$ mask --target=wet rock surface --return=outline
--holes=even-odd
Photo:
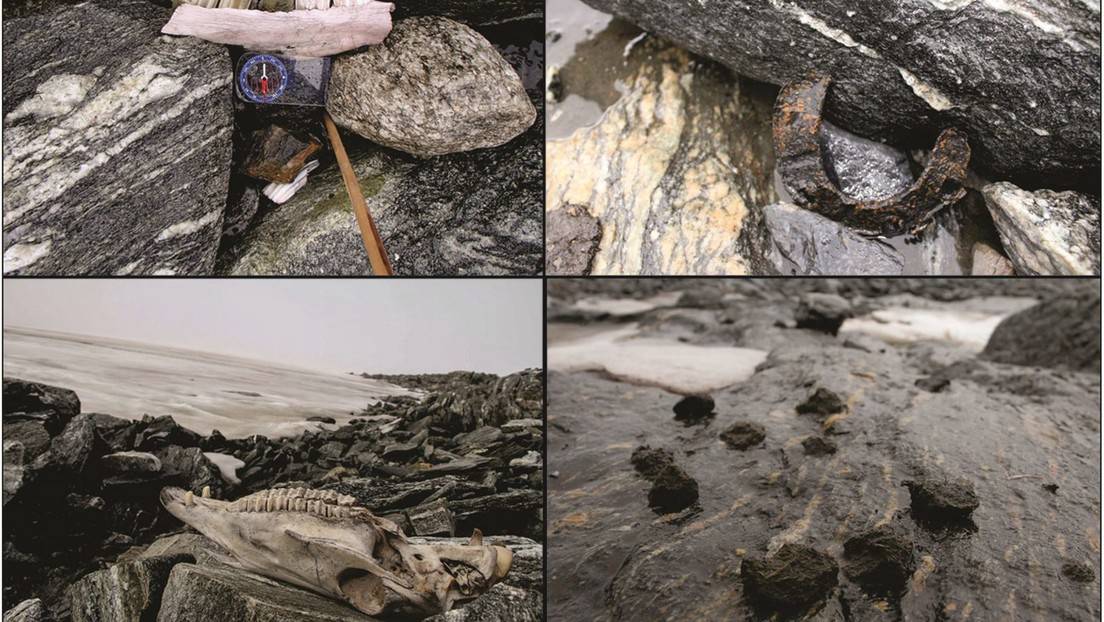
[[[624,384],[592,373],[552,371],[549,377],[549,470],[559,475],[549,480],[549,615],[551,620],[752,619],[794,619],[805,613],[820,620],[927,619],[935,612],[972,610],[971,617],[987,618],[1094,619],[1098,614],[1099,558],[1095,548],[1099,502],[1099,379],[1097,373],[1022,367],[984,360],[973,349],[942,339],[897,344],[844,330],[838,336],[794,326],[793,318],[801,297],[813,290],[842,296],[863,312],[905,304],[914,308],[987,309],[976,295],[1046,297],[1097,289],[1096,282],[1009,280],[716,280],[688,285],[675,279],[554,281],[549,287],[550,309],[567,308],[580,297],[642,300],[694,290],[685,300],[725,299],[724,306],[659,307],[632,317],[649,328],[649,338],[686,339],[704,348],[720,344],[769,349],[769,357],[748,380],[711,392],[717,414],[714,425],[689,427],[671,417],[672,394],[655,387]],[[768,560],[789,545],[809,547],[829,559],[838,586],[817,591],[818,598],[797,614],[758,596],[746,583],[747,559]],[[637,473],[628,447],[664,448],[699,488],[696,509],[658,517],[640,501],[651,484]],[[973,526],[924,524],[912,514],[913,496],[905,482],[969,480],[977,503],[968,516]],[[739,419],[764,427],[766,440],[743,451],[732,451],[716,436]],[[832,390],[847,408],[822,417],[798,414],[795,409],[820,387]],[[805,453],[805,440],[827,437],[836,453]],[[1081,564],[1091,571],[1084,584],[1062,573],[1065,564]],[[949,381],[938,393],[923,390],[915,382],[938,375]],[[600,331],[603,320],[575,318],[577,325]],[[821,563],[811,561],[792,570],[806,574]],[[971,505],[966,494],[951,506],[964,510]],[[824,435],[827,424],[844,434]]]
[[[1008,9],[988,3],[912,3],[901,1],[883,5],[830,2],[815,6],[786,2],[745,2],[713,7],[674,6],[652,0],[590,0],[587,4],[619,16],[750,77],[779,85],[829,67],[835,82],[828,107],[831,122],[869,138],[923,143],[944,127],[958,126],[969,134],[979,166],[1003,175],[1064,176],[1067,183],[1076,183],[1077,174],[1092,176],[1099,168],[1099,49],[1099,7],[1050,1]],[[981,79],[996,76],[1031,76],[1025,80]],[[753,30],[756,37],[741,36]]]
[[[227,555],[202,537],[181,529],[181,524],[161,508],[158,495],[163,486],[178,486],[228,501],[265,488],[294,486],[338,491],[399,525],[407,535],[469,538],[476,529],[515,551],[517,570],[492,597],[478,599],[478,619],[530,620],[542,599],[541,548],[544,532],[543,499],[543,374],[537,369],[502,377],[468,372],[419,376],[388,376],[422,390],[420,397],[397,397],[369,405],[346,426],[329,425],[288,438],[203,436],[179,426],[168,416],[129,421],[99,414],[75,414],[37,458],[28,458],[21,442],[5,440],[4,542],[5,602],[11,606],[30,596],[41,598],[48,620],[189,620],[204,619],[307,620],[350,619],[355,613],[344,605],[269,580],[222,568]],[[5,385],[5,405],[37,404],[54,395],[79,408],[75,394],[60,388],[12,380]],[[41,424],[23,420],[9,425]]]
[[[427,157],[502,145],[524,132],[535,122],[536,111],[526,94],[518,74],[483,36],[463,24],[439,17],[417,17],[398,21],[383,43],[339,58],[334,64],[326,105],[335,122],[378,144],[421,157]]]
[[[1004,182],[986,185],[983,189],[985,200],[1001,237],[1001,241],[1018,273],[1026,275],[1099,275],[1101,251],[1100,240],[1100,200],[1078,192],[1056,192],[1048,190],[1026,191],[1010,183]]]
[[[4,274],[45,275],[210,274],[214,266],[228,186],[232,127],[231,64],[225,48],[192,38],[166,40],[157,36],[170,11],[149,2],[63,4],[46,11],[5,21],[4,154]]]
[[[1066,368],[1087,371],[1100,371],[1100,325],[1085,322],[1083,318],[1096,317],[1100,312],[1100,291],[1090,291],[1075,295],[1049,297],[1036,305],[1007,318],[998,325],[987,345],[983,356],[994,361],[1019,365]]]
[[[767,256],[771,269],[781,275],[788,276],[823,275],[888,275],[904,273],[904,258],[891,246],[881,241],[866,238],[838,223],[810,211],[788,203],[774,203],[763,207],[764,222],[769,234]]]

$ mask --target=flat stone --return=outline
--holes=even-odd
[[[321,143],[311,135],[304,140],[280,126],[273,125],[254,133],[251,145],[244,164],[245,173],[254,178],[280,183],[290,183],[311,157],[321,149]]]
[[[826,110],[831,123],[868,138],[905,143],[929,142],[943,128],[956,127],[968,134],[977,167],[1010,179],[1020,174],[1042,180],[1060,175],[1065,183],[1093,184],[1100,167],[1100,8],[1090,3],[1043,0],[1009,9],[1007,3],[892,0],[883,3],[807,2],[744,0],[713,4],[673,4],[659,0],[586,0],[591,6],[618,16],[725,65],[741,75],[780,86],[814,71],[829,72],[834,81]]]
[[[546,249],[545,270],[550,275],[585,275],[589,273],[602,236],[602,228],[600,222],[588,213],[585,207],[574,205],[568,205],[547,213],[546,218]]]
[[[73,622],[98,622],[109,620],[116,622],[142,622],[153,619],[160,607],[163,593],[171,571],[176,564],[193,560],[188,554],[164,557],[154,557],[115,564],[109,568],[88,574],[72,585],[69,591]]]
[[[1017,272],[1022,275],[1100,275],[1100,201],[1084,194],[1070,191],[1056,192],[1049,190],[1025,191],[1010,183],[1003,182],[986,185],[982,191],[1006,252]]]
[[[769,241],[766,257],[773,272],[789,276],[820,275],[898,275],[904,272],[904,259],[893,247],[883,242],[861,236],[843,225],[815,213],[787,203],[774,203],[763,208],[763,220],[769,232]]]
[[[465,25],[441,17],[415,17],[398,21],[382,44],[339,57],[334,62],[325,105],[336,123],[376,143],[421,157],[427,157],[502,145],[524,132],[536,120],[536,112],[516,72],[484,37]]]
[[[161,461],[153,454],[145,452],[126,451],[128,452],[118,452],[106,455],[100,458],[100,465],[107,473],[137,475],[154,474],[160,472],[162,467]]]
[[[413,535],[424,536],[453,536],[455,528],[453,517],[449,511],[447,499],[440,499],[432,503],[415,508],[405,513],[413,530]]]
[[[704,62],[669,44],[648,37],[633,48],[645,59],[623,82],[623,93],[594,126],[579,129],[567,138],[547,141],[547,214],[552,215],[571,206],[586,206],[590,215],[601,223],[603,233],[589,270],[592,275],[696,274],[737,275],[761,272],[763,233],[756,207],[776,199],[771,180],[772,157],[770,131],[771,99],[715,64]]]
[[[134,0],[108,3],[96,0],[6,21],[3,36],[7,62],[3,95],[4,123],[4,273],[30,275],[172,275],[211,274],[221,234],[230,171],[232,127],[231,90],[232,67],[225,48],[192,37],[169,38],[158,35],[171,11],[152,3]]]
[[[374,620],[343,604],[322,596],[242,570],[218,566],[202,566],[185,563],[174,565],[163,594],[161,606],[157,618],[157,622],[201,622],[207,620],[234,620],[242,622],[344,622],[369,621]]]

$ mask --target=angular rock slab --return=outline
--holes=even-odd
[[[155,557],[116,564],[109,568],[88,574],[70,587],[69,592],[74,622],[97,622],[109,620],[117,622],[139,622],[152,619],[156,615],[161,603],[162,595],[172,569],[176,564],[191,561],[191,557],[186,555]]]
[[[47,275],[209,274],[213,268],[227,192],[231,154],[231,65],[225,48],[193,39],[166,40],[157,36],[170,11],[146,2],[127,0],[112,3],[90,2],[60,8],[54,12],[4,22],[5,77],[4,94],[4,274]]]
[[[904,273],[904,260],[898,252],[884,242],[864,237],[836,222],[805,209],[786,203],[774,203],[763,208],[764,223],[769,231],[770,244],[767,256],[769,263],[777,273],[788,276],[807,275],[895,275]]]
[[[570,205],[587,206],[590,215],[602,222],[602,235],[590,274],[748,274],[760,267],[762,241],[758,215],[752,206],[768,203],[775,197],[771,184],[770,101],[750,95],[742,84],[722,68],[696,60],[680,49],[646,40],[651,59],[626,81],[626,94],[608,110],[596,126],[575,131],[568,139],[548,141],[546,210],[550,213]]]
[[[1002,243],[1017,272],[1024,275],[1100,275],[1101,250],[1100,239],[1100,201],[1078,192],[1056,192],[1049,190],[1025,191],[1010,183],[1000,182],[984,186],[982,192],[1001,238]]]
[[[536,111],[526,94],[518,74],[483,36],[463,24],[439,17],[418,17],[399,21],[383,44],[335,59],[327,96],[327,108],[337,124],[377,143],[421,157],[427,157],[502,145],[525,131],[535,121]]]
[[[835,84],[827,105],[828,118],[843,127],[868,137],[923,142],[918,136],[954,126],[968,134],[976,163],[1002,177],[1062,175],[1067,183],[1084,183],[1077,177],[1100,171],[1100,10],[1097,4],[1059,0],[1020,1],[912,0],[860,3],[837,0],[739,0],[721,3],[671,3],[658,0],[585,0],[589,4],[670,39],[692,51],[719,61],[742,75],[779,85],[807,76],[810,71],[830,69]]]
[[[361,622],[375,620],[343,604],[321,596],[241,570],[220,566],[199,566],[191,564],[178,564],[173,568],[163,594],[161,606],[157,618],[157,622],[209,622],[213,620],[233,620],[243,622]]]
[[[540,0],[404,0],[396,3],[395,14],[396,19],[422,15],[430,15],[444,17],[472,26],[485,26],[526,19],[543,20],[545,3]]]

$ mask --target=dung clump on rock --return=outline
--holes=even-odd
[[[710,395],[703,394],[699,395],[691,395],[684,397],[675,404],[673,408],[675,415],[675,419],[684,423],[689,424],[697,423],[715,415],[715,403],[713,399]]]
[[[837,447],[833,442],[818,436],[811,436],[804,439],[802,443],[805,455],[814,456],[819,456],[833,454],[837,453]]]
[[[809,293],[801,298],[795,314],[796,327],[836,335],[845,320],[851,318],[853,314],[851,303],[846,299],[835,294],[815,293]]]
[[[747,559],[743,563],[741,572],[745,588],[752,602],[761,610],[771,610],[790,612],[801,610],[825,598],[838,582],[836,561],[832,557],[809,546],[789,543],[782,546],[774,555]]]
[[[631,461],[634,467],[641,475],[647,479],[653,479],[666,467],[674,463],[673,455],[667,450],[660,448],[654,449],[645,445],[637,448],[632,454]]]
[[[649,506],[658,513],[663,514],[681,511],[697,502],[698,498],[698,483],[680,467],[675,464],[672,453],[662,448],[654,449],[648,446],[642,446],[635,449],[630,460],[638,473],[653,484],[648,495]]]
[[[960,522],[968,522],[972,513],[979,505],[979,501],[971,482],[959,479],[955,480],[926,477],[915,481],[907,481],[903,484],[908,488],[911,496],[911,508],[914,516],[922,523],[937,525]]]
[[[903,529],[889,525],[884,525],[860,533],[847,540],[844,545],[844,554],[846,561],[843,569],[846,575],[871,594],[884,595],[901,594],[915,567],[912,543]]]
[[[840,412],[846,409],[846,404],[838,394],[825,388],[817,388],[815,392],[807,399],[796,407],[796,411],[801,414],[829,415]]]
[[[766,438],[765,429],[761,426],[754,423],[741,421],[736,423],[720,434],[720,438],[732,449],[743,450],[756,446]]]
[[[698,499],[698,483],[681,468],[672,464],[662,469],[653,481],[653,486],[648,495],[649,506],[659,513],[671,513],[683,510],[693,505]]]

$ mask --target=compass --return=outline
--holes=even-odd
[[[274,56],[266,54],[257,54],[251,56],[242,63],[238,71],[237,82],[239,92],[243,98],[254,103],[265,104],[274,103],[283,96],[289,85],[290,75],[284,61]]]

